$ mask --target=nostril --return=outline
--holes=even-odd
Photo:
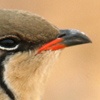
[[[63,34],[59,34],[58,37],[59,38],[61,38],[67,35],[64,33]]]

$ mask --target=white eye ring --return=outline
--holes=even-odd
[[[10,51],[18,49],[18,48],[20,44],[20,38],[16,37],[18,36],[9,35],[7,36],[0,37],[0,48],[1,50],[5,50]]]
[[[0,46],[0,49],[5,50],[12,51],[10,50],[15,50],[20,46],[18,45],[14,46],[16,47],[9,48]]]

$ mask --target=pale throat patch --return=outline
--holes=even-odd
[[[52,65],[53,65],[55,61],[58,57],[60,52],[60,50],[56,51],[45,51],[42,53],[35,56],[33,52],[28,53],[30,52],[19,53],[12,56],[11,55],[9,59],[8,57],[4,63],[7,63],[3,66],[5,67],[4,76],[4,80],[10,90],[14,93],[16,99],[17,97],[17,100],[40,100],[40,98],[42,95],[43,90],[45,82],[46,81]]]

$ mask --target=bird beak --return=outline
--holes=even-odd
[[[38,51],[38,53],[43,52],[41,51],[52,50],[52,51],[56,50],[71,46],[82,44],[89,43],[91,43],[91,41],[84,33],[77,30],[69,29],[67,30],[60,30],[60,33],[56,39],[42,46]]]

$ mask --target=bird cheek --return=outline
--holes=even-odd
[[[0,57],[6,53],[6,51],[0,50]]]

